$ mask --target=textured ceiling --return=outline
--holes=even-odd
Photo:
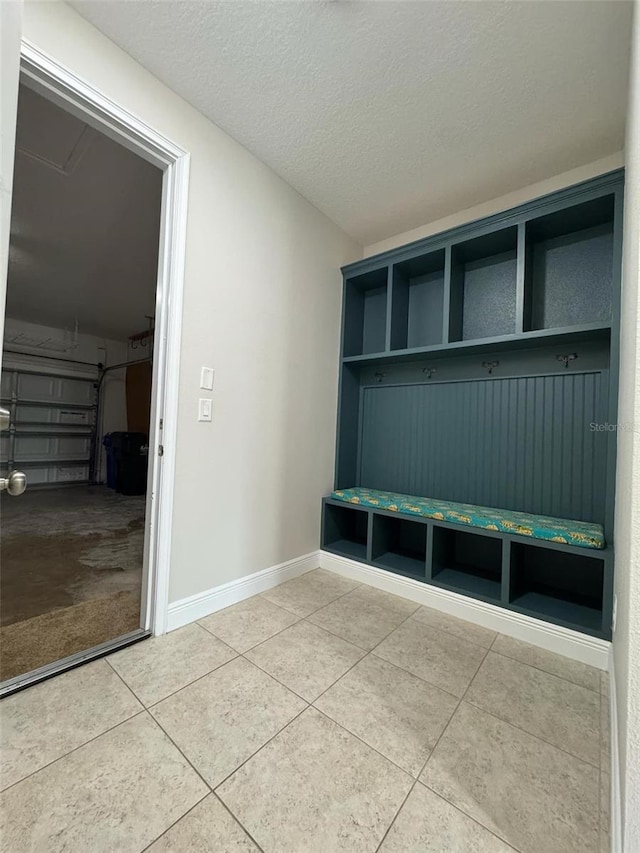
[[[80,332],[120,340],[149,327],[145,316],[154,314],[162,172],[24,86],[20,86],[6,314],[12,318],[73,330],[77,321]]]
[[[127,2],[82,0],[71,5],[110,38],[272,168],[357,240],[366,245],[620,150],[623,142],[632,4],[617,2],[178,2]]]

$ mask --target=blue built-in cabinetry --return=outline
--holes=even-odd
[[[345,267],[335,488],[346,489],[356,486],[602,524],[606,541],[605,550],[587,550],[568,545],[360,507],[327,498],[323,504],[323,549],[603,638],[611,637],[615,471],[623,173],[617,171],[506,211]]]

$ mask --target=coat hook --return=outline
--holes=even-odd
[[[570,361],[578,358],[577,352],[564,355],[556,355],[556,359],[564,363],[565,370],[567,369]]]
[[[432,367],[425,367],[424,369],[423,367],[423,372],[427,377],[429,380],[436,371],[436,368]]]
[[[482,362],[482,367],[486,369],[487,369],[489,375],[491,375],[493,371],[493,369],[497,367],[498,366],[500,362],[499,361],[495,361],[493,362]]]
[[[381,383],[383,378],[385,374],[381,372],[375,372],[374,375],[375,380],[377,383]]]

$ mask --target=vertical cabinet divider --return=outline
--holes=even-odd
[[[373,560],[373,535],[374,515],[374,511],[368,511],[367,534],[366,557],[367,562],[371,564]]]
[[[516,293],[516,326],[514,330],[516,334],[521,334],[527,329],[529,324],[526,319],[527,309],[527,265],[526,227],[526,223],[522,222],[518,224],[517,245],[517,270]]]
[[[425,578],[429,583],[432,579],[433,551],[434,526],[432,523],[427,523],[426,556]]]
[[[393,265],[389,264],[387,271],[387,287],[386,320],[385,343],[385,352],[388,353],[392,350],[392,334],[393,312]]]
[[[446,344],[451,341],[451,322],[452,300],[452,249],[451,245],[447,245],[445,251],[444,288],[443,315],[443,343]]]
[[[503,605],[508,606],[510,602],[510,593],[511,585],[510,570],[511,548],[511,543],[509,539],[505,538],[502,543],[502,565],[501,588],[501,601]]]

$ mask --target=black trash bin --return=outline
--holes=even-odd
[[[108,458],[107,473],[107,484],[118,492],[125,495],[141,495],[146,493],[148,457],[148,440],[145,434],[133,432],[113,432],[104,437],[103,443],[107,449]]]

